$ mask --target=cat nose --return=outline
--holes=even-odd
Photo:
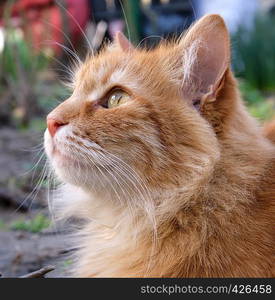
[[[52,118],[47,118],[47,127],[51,136],[54,137],[54,136],[58,129],[59,128],[64,125],[65,125],[65,123],[61,123],[61,122],[56,120]]]

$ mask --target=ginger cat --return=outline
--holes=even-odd
[[[271,141],[275,141],[275,126],[270,125],[264,133],[255,120],[248,114],[240,97],[236,81],[230,69],[230,44],[229,35],[222,18],[217,15],[206,15],[176,42],[163,42],[153,50],[135,49],[120,32],[113,44],[109,45],[98,55],[89,57],[75,72],[72,96],[49,114],[47,119],[48,127],[45,133],[45,149],[56,175],[63,183],[53,201],[53,210],[63,218],[75,217],[83,220],[76,233],[77,251],[73,276],[82,277],[273,277],[275,273],[274,259],[275,251],[275,146]]]

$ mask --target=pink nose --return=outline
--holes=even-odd
[[[47,125],[49,132],[52,137],[54,137],[55,133],[57,132],[58,128],[66,124],[59,122],[52,118],[48,118],[47,121]]]

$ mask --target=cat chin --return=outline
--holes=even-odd
[[[109,182],[106,182],[105,179],[99,176],[95,173],[90,171],[89,173],[83,172],[84,171],[78,172],[73,168],[55,168],[54,166],[54,171],[58,179],[62,184],[69,185],[75,188],[80,190],[90,196],[95,196],[102,200],[103,199],[109,199],[113,198],[114,194],[113,189],[109,190]]]
[[[89,166],[82,163],[82,162],[65,155],[56,153],[49,159],[52,168],[57,177],[61,182],[71,184],[75,186],[82,187],[87,187],[92,186],[96,183],[98,175],[96,177],[96,170]]]
[[[65,183],[72,184],[72,185],[80,187],[88,185],[91,180],[87,180],[87,178],[84,180],[83,176],[77,173],[74,168],[67,167],[67,168],[56,167],[54,162],[53,164],[53,168],[55,172],[55,173],[59,180]]]
[[[70,184],[74,186],[83,188],[85,190],[90,190],[94,191],[99,186],[101,190],[104,183],[101,175],[97,173],[96,169],[94,169],[90,166],[87,166],[75,160],[69,159],[70,158],[59,157],[56,155],[50,159],[50,165],[59,181],[63,183]]]
[[[72,184],[77,186],[81,186],[92,179],[88,180],[91,176],[87,176],[87,167],[80,161],[78,161],[71,156],[60,152],[59,150],[55,148],[53,141],[49,133],[47,129],[44,134],[44,148],[48,158],[51,166],[59,180],[64,183]],[[90,174],[92,170],[90,168],[89,172]]]

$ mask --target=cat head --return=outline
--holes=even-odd
[[[209,175],[219,157],[219,143],[215,129],[209,117],[209,107],[214,107],[216,103],[221,101],[220,95],[223,89],[225,76],[229,69],[230,53],[229,36],[223,20],[217,15],[208,15],[197,22],[188,32],[175,42],[162,42],[156,49],[148,50],[135,48],[120,32],[113,43],[95,56],[90,56],[75,72],[72,95],[49,114],[47,119],[48,127],[45,133],[45,149],[56,174],[62,181],[81,187],[92,192],[100,191],[112,194],[114,198],[118,192],[121,197],[126,192],[136,194],[134,186],[141,183],[148,189],[171,189],[190,185],[194,186]]]

